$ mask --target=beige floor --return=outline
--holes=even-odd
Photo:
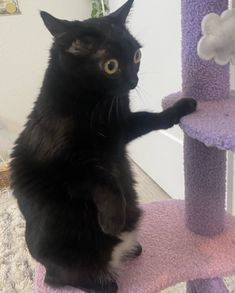
[[[142,203],[146,203],[159,200],[165,200],[170,199],[169,195],[162,189],[137,165],[133,163],[132,165],[135,178],[136,178],[136,189],[139,196],[139,198]]]
[[[25,245],[24,236],[24,221],[18,209],[16,202],[8,190],[0,191],[0,272],[0,293],[33,293],[33,284],[35,263],[34,262],[29,254]],[[171,198],[153,181],[137,166],[133,163],[133,169],[137,183],[136,188],[139,196],[140,202],[144,203],[159,200],[168,200]],[[174,287],[169,288],[161,292],[163,293],[185,293],[185,284],[181,283]],[[235,293],[235,282],[234,278],[227,278],[226,281],[230,293]]]

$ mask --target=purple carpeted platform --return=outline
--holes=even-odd
[[[231,91],[231,98],[227,99],[210,101],[202,101],[198,102],[198,110],[194,113],[183,118],[182,119],[180,125],[186,134],[192,138],[196,139],[203,143],[207,146],[212,147],[216,147],[223,150],[230,150],[235,152],[235,91]],[[165,109],[174,103],[174,102],[182,97],[182,93],[178,93],[172,94],[165,98],[162,104]]]
[[[155,293],[176,283],[190,279],[196,279],[220,277],[235,274],[235,219],[227,213],[225,216],[225,228],[222,234],[211,237],[206,237],[195,234],[186,229],[185,224],[185,219],[184,201],[168,200],[170,201],[159,202],[143,205],[144,215],[140,226],[139,239],[143,247],[143,254],[138,259],[126,263],[120,275],[119,289],[119,293]],[[50,288],[44,284],[44,268],[40,265],[36,272],[35,293],[81,293],[82,291],[70,288],[57,290]]]

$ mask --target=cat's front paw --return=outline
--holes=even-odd
[[[179,123],[179,120],[183,117],[196,111],[197,105],[197,101],[191,98],[183,98],[174,104],[173,107],[176,111],[177,112],[177,116],[176,119],[175,124]]]

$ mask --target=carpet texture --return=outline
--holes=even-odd
[[[120,273],[119,284],[119,293],[153,293],[158,292],[167,287],[188,279],[215,278],[213,277],[235,274],[235,219],[226,213],[225,219],[225,230],[222,234],[211,237],[204,237],[193,233],[185,228],[184,201],[171,200],[152,203],[143,206],[144,214],[139,230],[139,240],[143,247],[143,254],[137,259],[133,261],[127,262]],[[67,288],[68,289],[52,289],[44,284],[44,268],[40,265],[36,272],[36,293],[63,293],[67,292],[74,293],[80,293],[84,291]]]
[[[25,224],[23,218],[20,213],[16,201],[8,190],[1,190],[0,193],[0,293],[33,293],[33,288],[35,264],[33,260],[30,256],[26,247],[24,238]]]

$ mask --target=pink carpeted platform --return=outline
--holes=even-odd
[[[210,278],[226,276],[235,274],[235,218],[226,213],[225,222],[225,229],[224,233],[210,238],[197,235],[191,232],[185,228],[184,213],[184,201],[168,200],[169,201],[159,202],[143,205],[144,215],[140,226],[139,239],[143,247],[143,253],[138,259],[125,263],[123,269],[120,274],[119,285],[119,293],[155,293],[165,288],[182,281],[205,278]],[[50,288],[44,284],[44,268],[40,266],[36,269],[35,293],[81,293],[82,291],[71,288],[66,288],[58,290]]]
[[[235,152],[235,91],[231,91],[230,98],[226,99],[211,101],[198,101],[198,108],[196,112],[192,114],[182,118],[180,125],[186,134],[192,138],[196,139],[203,143],[207,146],[212,147],[216,147],[223,150],[230,150]],[[164,108],[166,108],[173,104],[176,101],[181,98],[182,93],[181,92],[172,94],[165,98],[162,104]]]

